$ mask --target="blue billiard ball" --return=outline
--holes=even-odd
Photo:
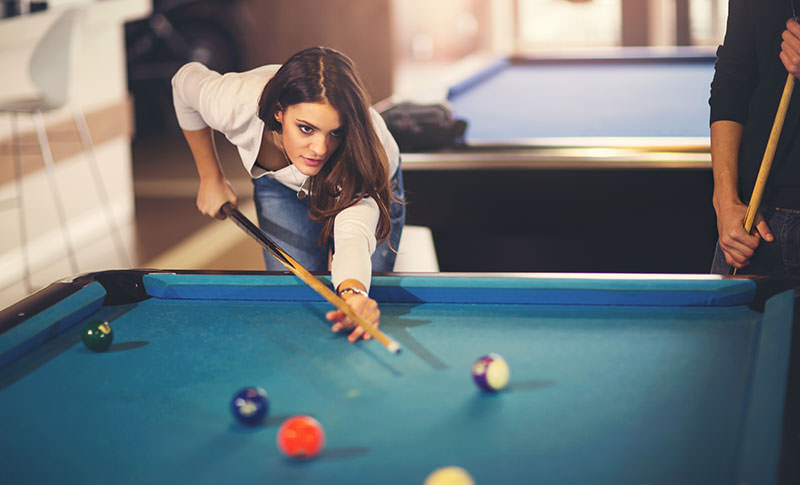
[[[250,426],[260,424],[268,414],[269,406],[269,402],[266,391],[262,388],[258,387],[247,387],[236,393],[231,401],[231,410],[236,419],[242,423]]]

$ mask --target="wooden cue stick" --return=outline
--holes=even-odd
[[[289,270],[320,295],[349,317],[366,332],[385,346],[391,353],[399,353],[400,345],[369,323],[351,309],[349,305],[324,283],[313,275],[268,237],[261,229],[256,226],[235,207],[229,202],[225,202],[220,211],[227,216],[250,236],[258,242]]]
[[[787,112],[792,93],[794,88],[795,80],[794,76],[790,72],[787,76],[786,81],[774,122],[769,136],[767,146],[759,170],[754,188],[748,206],[744,221],[744,229],[748,234],[753,230],[754,221],[762,199],[764,190],[770,171]],[[735,275],[737,269],[733,268],[732,274]]]

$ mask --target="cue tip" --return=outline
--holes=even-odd
[[[399,354],[401,349],[398,343],[393,341],[390,341],[386,346],[387,349],[391,352],[395,354]]]

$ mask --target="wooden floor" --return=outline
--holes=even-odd
[[[199,213],[194,203],[199,180],[188,147],[180,134],[176,131],[145,136],[134,142],[132,148],[134,163],[134,191],[136,195],[136,215],[138,259],[146,267],[196,269],[264,269],[260,247],[231,222],[212,219]],[[217,144],[225,173],[232,183],[239,197],[242,211],[255,221],[255,210],[252,204],[252,184],[232,146],[220,138]]]

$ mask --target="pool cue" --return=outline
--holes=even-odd
[[[769,136],[767,146],[759,170],[754,188],[749,202],[744,221],[744,229],[748,234],[752,231],[755,218],[759,208],[762,199],[765,186],[769,175],[779,139],[781,134],[795,82],[794,77],[790,72],[787,77],[774,122]],[[731,275],[736,275],[737,268],[733,267]]]
[[[360,327],[370,335],[381,343],[392,353],[399,353],[400,345],[369,323],[351,309],[349,305],[323,282],[313,275],[281,248],[237,209],[234,205],[227,201],[220,210],[250,236],[258,242],[274,256],[283,265],[320,295],[349,317]]]

